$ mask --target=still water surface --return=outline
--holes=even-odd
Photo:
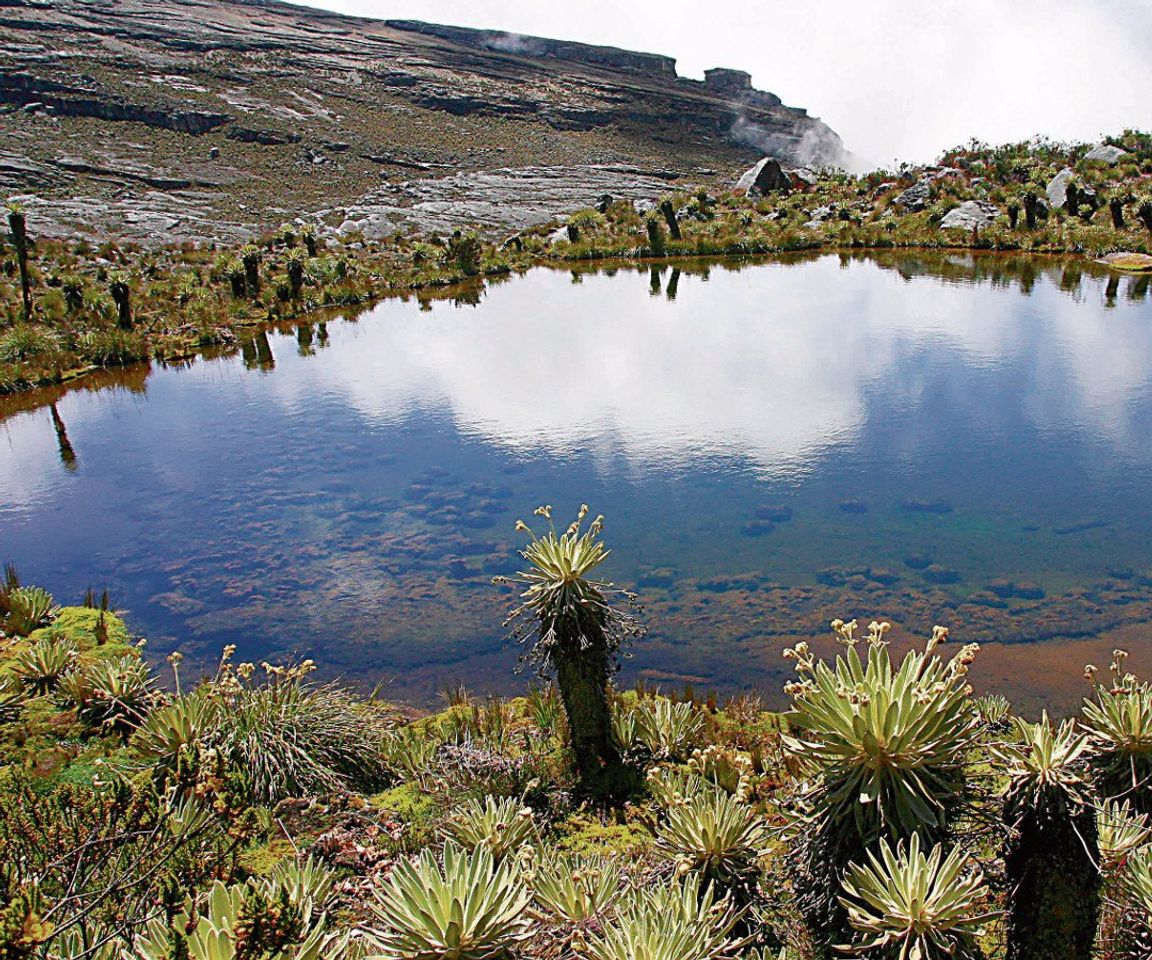
[[[827,256],[793,262],[568,273],[540,269],[457,301],[387,301],[357,318],[272,332],[236,353],[178,368],[127,371],[103,384],[0,404],[0,555],[64,600],[106,585],[157,657],[178,646],[201,663],[234,641],[243,657],[312,656],[331,673],[387,682],[390,695],[424,701],[452,680],[480,690],[517,690],[516,652],[500,641],[508,597],[488,581],[515,568],[515,520],[547,501],[564,523],[584,500],[607,517],[611,576],[645,599],[652,630],[625,670],[671,686],[690,680],[698,689],[779,691],[782,642],[819,632],[833,615],[883,616],[919,633],[946,622],[956,637],[1003,650],[996,682],[1034,702],[1067,701],[1089,644],[1152,622],[1152,319],[1147,281],[1057,262],[899,254],[874,259]]]

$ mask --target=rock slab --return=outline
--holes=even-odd
[[[926,178],[917,182],[897,196],[894,203],[907,212],[918,212],[923,210],[931,200],[932,191],[931,180]]]
[[[947,213],[940,223],[940,229],[962,229],[969,230],[991,226],[1002,212],[995,205],[984,201],[966,201]]]
[[[1067,200],[1068,186],[1074,176],[1074,170],[1066,167],[1053,177],[1046,186],[1045,192],[1049,206],[1053,209],[1063,209]]]
[[[1113,145],[1103,144],[1098,144],[1085,155],[1084,159],[1090,161],[1098,161],[1106,163],[1110,165],[1114,165],[1129,154],[1122,148]]]

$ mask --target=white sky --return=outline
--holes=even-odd
[[[308,0],[308,5],[376,18],[411,18],[611,45],[675,56],[681,76],[700,77],[706,67],[725,66],[749,70],[755,84],[825,120],[844,139],[847,148],[873,163],[931,160],[942,150],[975,136],[996,143],[1042,134],[1061,139],[1087,140],[1128,127],[1152,128],[1152,0],[705,0],[378,0]]]

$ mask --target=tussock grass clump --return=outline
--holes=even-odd
[[[215,677],[153,713],[132,740],[139,755],[169,776],[179,776],[182,768],[199,763],[205,753],[230,776],[243,783],[245,792],[258,802],[273,803],[286,797],[321,795],[351,789],[371,791],[381,788],[389,777],[381,745],[387,731],[386,719],[336,684],[315,684],[306,679],[313,669],[311,661],[288,667],[265,665],[265,680],[255,681],[253,664],[231,664],[234,648],[227,648]]]

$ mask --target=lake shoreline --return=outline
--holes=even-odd
[[[748,253],[737,250],[702,254],[600,253],[563,259],[542,256],[501,266],[481,274],[419,272],[417,276],[379,280],[380,286],[339,303],[313,303],[296,305],[288,312],[276,311],[264,316],[243,315],[214,326],[210,336],[174,338],[165,333],[143,342],[154,354],[47,372],[31,361],[19,364],[17,379],[0,382],[0,400],[58,386],[80,385],[103,372],[135,366],[147,367],[149,363],[174,364],[210,358],[232,348],[249,333],[268,332],[308,321],[314,323],[345,317],[350,309],[364,313],[387,301],[417,299],[422,303],[442,299],[477,299],[486,284],[521,277],[532,269],[579,270],[619,267],[670,269],[739,263],[748,266],[772,262],[791,263],[815,257],[835,255],[853,257],[900,253],[942,256],[961,253],[983,258],[1008,260],[1026,258],[1039,264],[1074,263],[1088,273],[1140,280],[1150,274],[1108,267],[1095,254],[1056,250],[1025,252],[1015,248],[994,248],[964,244],[846,246],[820,245]]]
[[[391,233],[379,236],[350,222],[339,229],[298,219],[244,242],[227,245],[186,243],[147,249],[111,238],[98,245],[85,240],[38,239],[36,220],[18,205],[9,204],[0,287],[0,394],[77,379],[97,369],[143,360],[181,361],[212,347],[233,345],[261,323],[308,319],[328,308],[366,307],[390,296],[476,296],[460,283],[490,282],[539,266],[571,266],[584,262],[658,265],[698,257],[753,257],[818,251],[824,253],[963,251],[1084,258],[1085,262],[1115,253],[1152,254],[1152,136],[1127,130],[1104,161],[1087,144],[1065,145],[1036,141],[999,147],[977,144],[948,151],[936,165],[851,176],[835,170],[779,172],[776,178],[757,176],[733,190],[678,186],[653,202],[604,195],[557,221],[521,230],[499,241],[472,231],[467,223],[446,234]]]

